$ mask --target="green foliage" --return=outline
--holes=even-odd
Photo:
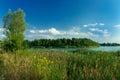
[[[10,9],[7,14],[4,18],[3,23],[4,21],[4,27],[3,25],[4,31],[4,35],[7,37],[4,38],[4,42],[3,49],[6,51],[15,51],[19,49],[22,49],[22,46],[24,38],[24,33],[26,29],[26,23],[24,19],[25,18],[25,14],[24,14],[23,10],[19,9],[18,10],[12,13],[12,12]]]
[[[120,60],[120,56],[117,55],[118,52],[108,52],[83,50],[78,50],[73,52],[61,51],[48,51],[30,50],[21,50],[16,53],[18,54],[0,54],[0,69],[1,67],[0,73],[0,77],[4,78],[4,80],[120,80],[120,63],[119,65]]]
[[[23,45],[22,45],[24,49],[30,48],[30,45],[28,40],[24,40],[23,43]]]
[[[119,64],[120,58],[115,55],[117,53],[102,52],[94,51],[96,52],[92,51],[78,51],[68,57],[67,64],[67,70],[68,80],[113,80],[111,79],[115,80],[119,80],[120,78],[120,77],[119,73],[120,69],[117,67],[120,66]]]
[[[104,46],[120,46],[120,44],[118,43],[102,43],[99,45]]]
[[[29,42],[31,41],[28,42],[30,47],[32,47],[37,48],[35,47],[39,48],[43,48],[41,47],[48,48],[52,48],[50,47],[54,48],[58,48],[56,47],[61,48],[69,48],[67,47],[71,48],[78,47],[76,48],[81,47],[79,48],[84,47],[95,47],[100,45],[96,42],[86,38],[76,38],[68,39],[64,38],[62,39],[55,39],[57,40],[51,39],[42,39],[36,40]]]

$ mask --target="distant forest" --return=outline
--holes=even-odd
[[[63,38],[61,39],[37,39],[32,41],[26,40],[25,40],[23,44],[25,47],[34,48],[76,48],[81,47],[79,48],[91,47],[95,47],[99,46],[99,43],[96,42],[86,38],[75,38],[69,39]]]
[[[102,43],[99,45],[104,46],[120,46],[120,44],[116,43]]]
[[[36,39],[32,41],[28,40],[24,40],[23,44],[24,48],[85,48],[92,47],[107,46],[120,46],[120,44],[116,43],[99,43],[94,41],[90,39],[84,38],[74,38],[70,39],[64,38],[60,38],[62,39]],[[0,45],[1,43],[0,48],[2,44],[2,41],[0,41]]]

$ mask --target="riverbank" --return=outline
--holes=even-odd
[[[1,66],[0,74],[0,78],[4,78],[4,80],[26,80],[79,80],[83,79],[90,80],[88,79],[97,80],[113,80],[111,79],[119,80],[120,78],[120,71],[119,67],[120,67],[119,61],[120,63],[120,58],[117,54],[116,52],[112,52],[96,51],[83,50],[71,51],[61,51],[53,50],[49,51],[31,50],[26,50],[22,51],[17,51],[15,55],[15,53],[6,53],[0,54],[0,68]]]

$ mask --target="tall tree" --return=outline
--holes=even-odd
[[[13,13],[12,12],[10,9],[7,14],[4,18],[3,20],[4,24],[3,29],[4,27],[4,35],[6,36],[4,40],[4,47],[3,45],[4,50],[9,51],[7,50],[12,51],[14,51],[20,49],[22,49],[22,46],[24,38],[24,33],[26,29],[27,26],[25,20],[25,15],[22,9],[19,9]]]

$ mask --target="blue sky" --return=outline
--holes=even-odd
[[[26,14],[26,18],[25,18],[28,25],[28,27],[25,33],[26,37],[26,39],[31,39],[29,40],[44,38],[49,38],[53,39],[60,38],[74,38],[72,37],[81,38],[89,38],[96,41],[101,42],[115,42],[120,43],[120,0],[1,0],[0,3],[0,36],[1,38],[5,36],[2,34],[3,30],[2,28],[3,24],[2,19],[3,21],[3,18],[6,14],[9,8],[10,9],[13,11],[17,10],[18,8],[22,8]]]

